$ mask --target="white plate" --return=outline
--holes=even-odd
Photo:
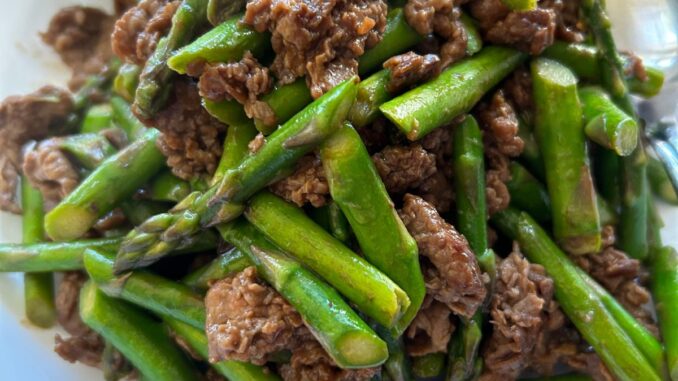
[[[65,0],[24,0],[22,1],[3,1],[3,21],[0,26],[0,99],[10,95],[30,92],[47,83],[63,85],[68,78],[68,71],[51,50],[43,45],[37,34],[40,31],[45,30],[51,16],[59,9],[65,6],[77,4],[84,4],[101,6],[110,10],[110,0],[71,1]],[[32,381],[37,380],[62,381],[86,381],[103,379],[99,370],[76,364],[70,364],[60,359],[53,351],[54,334],[60,330],[43,330],[30,326],[24,319],[23,287],[21,274],[0,274],[0,380]],[[18,217],[0,212],[0,242],[19,242],[21,238],[21,225]],[[678,221],[678,208],[662,205],[661,212],[665,221]],[[663,235],[667,243],[678,244],[678,226],[669,226]]]

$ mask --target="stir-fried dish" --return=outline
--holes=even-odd
[[[135,0],[115,2],[115,15],[87,7],[69,7],[56,14],[41,37],[74,72],[67,89],[46,86],[29,95],[7,97],[0,105],[0,208],[23,215],[23,244],[0,244],[0,272],[25,272],[26,318],[38,327],[62,326],[69,335],[55,337],[55,352],[66,360],[101,368],[106,379],[181,380],[514,380],[556,376],[561,380],[678,380],[678,258],[673,248],[662,245],[654,194],[678,203],[664,169],[645,148],[643,121],[637,117],[631,96],[652,97],[661,91],[663,72],[643,65],[639,57],[616,49],[602,0]]]

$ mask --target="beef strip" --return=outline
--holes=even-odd
[[[38,140],[48,136],[63,133],[66,121],[73,108],[72,98],[68,92],[52,86],[46,86],[31,94],[23,96],[12,96],[5,99],[0,105],[0,209],[16,213],[20,212],[15,195],[22,164],[22,145],[31,139]]]
[[[419,252],[430,264],[425,261],[423,265],[427,291],[434,299],[444,304],[455,314],[468,318],[472,316],[481,305],[486,295],[486,287],[476,257],[471,251],[465,238],[459,233],[439,215],[435,208],[420,197],[406,193],[400,215],[406,227],[418,244]]]
[[[452,134],[453,125],[438,128],[423,138],[420,143],[425,150],[435,156],[436,164],[436,172],[431,176],[426,179],[413,191],[435,207],[439,213],[446,213],[450,211],[454,202],[453,168],[451,164],[451,157],[453,149]]]
[[[72,191],[76,188],[79,182],[79,175],[77,167],[72,163],[64,152],[59,148],[61,138],[56,137],[44,140],[35,146],[25,151],[23,161],[23,172],[33,186],[41,191],[43,196],[46,210],[50,210]]]
[[[174,97],[165,109],[159,112],[150,123],[163,133],[158,140],[158,147],[167,158],[167,163],[175,175],[183,179],[189,180],[195,177],[203,177],[213,174],[217,167],[222,151],[220,135],[225,131],[225,126],[211,116],[201,105],[201,99],[195,84],[187,80],[177,80],[174,86]]]
[[[158,42],[169,30],[172,24],[172,18],[181,2],[164,0],[143,0],[134,6],[128,9],[116,22],[111,36],[112,50],[123,61],[143,66],[155,50]]]
[[[239,62],[208,64],[203,65],[200,75],[199,88],[201,96],[214,102],[218,102],[228,99],[234,99],[244,106],[247,117],[260,119],[272,126],[276,121],[275,114],[268,104],[258,100],[258,97],[271,91],[273,87],[273,79],[270,75],[268,68],[261,66],[248,50]],[[197,66],[193,65],[191,70],[196,70]],[[199,73],[188,73],[192,75]]]
[[[426,151],[419,144],[415,144],[408,146],[389,146],[371,157],[388,191],[392,193],[400,193],[413,188],[420,186],[425,180],[436,172],[436,159],[434,155]]]
[[[320,2],[311,0],[251,0],[247,5],[243,21],[259,32],[269,30],[272,34],[272,45],[276,55],[271,68],[276,77],[283,84],[291,83],[297,78],[305,75],[314,98],[318,97],[339,83],[357,74],[358,64],[357,58],[363,54],[366,48],[370,48],[379,42],[386,25],[387,4],[382,0],[336,0]]]
[[[448,344],[455,327],[453,323],[450,309],[444,304],[436,300],[429,296],[427,296],[416,316],[408,328],[405,334],[406,342],[406,349],[411,356],[422,356],[433,353],[446,353]]]
[[[289,363],[281,365],[279,369],[279,373],[285,381],[367,381],[380,374],[381,367],[366,368],[360,369],[344,369],[338,368],[317,341],[313,340],[305,343],[294,350]]]
[[[248,144],[248,148],[249,152],[253,154],[259,151],[266,143],[266,138],[262,133],[258,133]]]
[[[293,174],[273,184],[270,188],[272,192],[300,207],[308,203],[315,207],[320,207],[325,205],[329,197],[329,187],[321,161],[314,155],[309,155],[304,157],[297,163],[296,168]]]
[[[390,77],[387,86],[387,90],[391,93],[396,93],[433,77],[437,72],[440,59],[437,55],[433,54],[420,55],[411,51],[406,53],[392,57],[383,63],[383,68],[390,70]]]
[[[52,19],[46,32],[41,35],[44,42],[53,47],[60,56],[63,62],[72,69],[73,74],[68,86],[73,90],[80,88],[89,76],[101,72],[107,65],[113,55],[111,47],[110,36],[113,29],[114,17],[96,8],[77,6],[62,8]]]
[[[513,72],[505,81],[502,87],[505,98],[516,113],[520,113],[522,115],[529,113],[533,110],[532,87],[532,78],[530,72],[525,68],[521,67]]]
[[[257,279],[255,269],[250,267],[235,275],[221,280],[212,285],[204,299],[207,311],[206,330],[208,338],[210,361],[235,360],[251,362],[260,365],[266,363],[271,355],[282,350],[295,348],[301,343],[312,338],[301,317],[288,302],[274,290]]]
[[[539,7],[547,9],[552,9],[556,15],[556,38],[569,42],[582,42],[584,39],[584,26],[579,16],[580,2],[579,0],[540,0]]]
[[[56,292],[55,301],[58,322],[71,336],[67,338],[63,338],[58,333],[55,337],[55,352],[67,361],[73,363],[77,361],[90,366],[96,366],[101,362],[101,358],[104,347],[104,342],[101,337],[82,322],[79,312],[79,298],[80,290],[87,279],[86,275],[81,272],[66,272]]]

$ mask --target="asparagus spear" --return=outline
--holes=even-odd
[[[424,378],[424,379],[437,377],[442,373],[445,368],[445,363],[446,357],[444,353],[434,353],[426,355],[412,358],[412,371],[415,377],[419,379]]]
[[[548,236],[546,232],[528,215],[512,209],[508,209],[494,215],[492,219],[494,223],[502,232],[518,241],[523,252],[531,262],[542,265],[554,282],[556,299],[565,313],[585,339],[595,350],[612,374],[621,380],[661,380],[659,375],[615,318],[606,308],[599,296],[590,287],[576,267]]]
[[[302,210],[267,192],[262,192],[253,198],[245,213],[248,220],[261,231],[275,244],[313,270],[345,296],[363,312],[387,328],[394,327],[410,305],[410,301],[406,293],[391,280],[368,262],[351,251],[307,217]]]
[[[667,246],[660,248],[653,248],[652,253],[652,264],[651,268],[652,274],[651,282],[654,300],[658,315],[663,339],[665,344],[667,364],[670,377],[674,381],[678,380],[678,262],[678,255],[672,247]]]
[[[160,153],[155,144],[159,131],[153,129],[146,132],[142,138],[106,160],[71,193],[66,197],[51,211],[45,216],[45,230],[50,237],[55,240],[72,240],[80,237],[90,229],[97,219],[109,212],[122,200],[133,194],[140,186],[161,169],[164,164],[164,156]]]
[[[620,209],[621,201],[621,189],[619,167],[619,157],[613,151],[602,149],[598,149],[594,151],[594,178],[596,181],[596,188],[600,194],[615,210]]]
[[[510,9],[516,11],[527,11],[535,9],[537,6],[537,0],[502,0],[502,3]]]
[[[80,133],[97,133],[112,126],[112,112],[110,104],[99,104],[89,108],[83,117],[80,129]]]
[[[424,298],[426,291],[419,263],[417,243],[410,235],[397,213],[382,181],[360,137],[350,124],[346,124],[321,147],[321,156],[332,198],[341,209],[348,220],[366,259],[391,279],[406,292],[410,300],[410,305],[395,327],[396,336],[400,335],[414,319]]]
[[[629,116],[617,107],[602,89],[598,87],[585,87],[580,89],[578,93],[582,104],[582,108],[585,125],[585,132],[588,137],[595,142],[608,149],[614,150],[620,156],[628,156],[637,146],[639,133],[637,123]]]
[[[136,114],[145,119],[150,119],[164,104],[169,94],[171,80],[174,74],[168,65],[168,60],[175,50],[179,49],[189,42],[207,20],[206,12],[208,0],[183,0],[172,19],[172,25],[167,35],[159,41],[154,52],[148,60],[140,74],[139,81],[135,94],[134,105],[134,110]]]
[[[650,158],[648,162],[647,172],[650,186],[655,195],[659,197],[663,200],[672,204],[678,204],[678,196],[662,164],[655,158]]]
[[[121,238],[102,238],[98,239],[69,242],[56,242],[25,244],[0,244],[0,272],[44,272],[77,270],[83,268],[82,259],[85,250],[89,248],[93,248],[105,250],[116,249],[121,242]]]
[[[411,140],[418,140],[436,128],[451,122],[460,115],[470,110],[486,92],[512,71],[525,59],[526,55],[515,50],[507,48],[493,46],[485,48],[475,56],[464,60],[448,68],[435,79],[383,104],[380,109],[385,116],[389,119]]]
[[[373,323],[372,326],[376,333],[386,342],[389,355],[387,360],[383,365],[382,376],[387,376],[390,380],[397,381],[410,381],[414,380],[409,356],[405,352],[404,341],[402,337],[394,337],[391,331],[378,324]]]
[[[203,97],[202,102],[203,107],[207,110],[209,114],[226,125],[240,125],[250,123],[242,105],[235,100],[226,100],[218,102],[214,102],[204,98]]]
[[[179,202],[191,193],[191,185],[190,183],[175,176],[168,169],[156,175],[152,180],[151,178],[147,191],[148,196],[153,200],[160,201]]]
[[[550,222],[552,213],[551,208],[551,203],[548,192],[543,184],[532,175],[527,169],[517,162],[511,162],[510,166],[511,176],[511,180],[506,184],[511,196],[511,205],[519,209],[527,212],[542,224]]]
[[[235,248],[221,255],[206,265],[192,272],[183,278],[182,282],[191,288],[196,291],[203,292],[207,290],[212,282],[222,279],[239,272],[252,265],[247,255]]]
[[[264,367],[244,362],[226,360],[211,364],[211,366],[230,381],[279,381],[280,379],[277,375]],[[172,333],[176,335],[195,352],[200,355],[203,359],[208,360],[208,343],[205,334],[202,329],[197,329],[178,320],[170,318],[164,318],[164,324]]]
[[[87,282],[80,292],[80,315],[84,323],[102,336],[113,345],[147,378],[157,381],[177,381],[184,380],[189,381],[199,379],[199,376],[188,360],[165,333],[161,325],[138,310],[123,302],[112,299],[101,292],[92,282]]]
[[[332,201],[325,206],[309,210],[309,215],[317,224],[321,226],[335,238],[347,245],[351,237],[352,232],[348,221],[337,203]]]
[[[122,98],[113,96],[110,101],[112,112],[112,117],[115,124],[126,132],[127,136],[130,141],[135,141],[142,137],[146,132],[147,129],[134,114],[129,104]]]
[[[599,251],[601,243],[600,220],[596,200],[596,196],[588,163],[585,138],[582,123],[582,113],[577,94],[576,79],[570,70],[555,61],[543,58],[535,60],[532,64],[533,86],[536,115],[536,135],[545,164],[547,185],[552,205],[552,217],[555,237],[565,250],[573,254],[593,253]]]
[[[218,227],[223,238],[245,252],[257,268],[257,273],[283,295],[301,315],[313,334],[333,360],[342,368],[356,368],[377,366],[385,361],[388,356],[387,346],[349,306],[341,297],[337,291],[322,281],[295,261],[290,259],[265,238],[255,227],[243,220],[238,220]]]
[[[462,24],[464,29],[465,29],[467,41],[466,53],[468,56],[472,56],[482,50],[483,44],[482,37],[478,28],[475,21],[469,16],[466,13],[462,12],[459,20]]]
[[[274,131],[280,123],[284,123],[302,109],[313,100],[305,80],[302,78],[290,84],[276,87],[272,92],[262,97],[261,101],[265,102],[273,111],[276,117],[276,123],[270,124],[263,120],[255,118],[254,120],[256,128],[263,134],[268,135]]]
[[[526,123],[524,119],[519,117],[518,119],[519,123],[518,136],[524,141],[524,147],[519,159],[535,177],[541,180],[545,180],[545,171],[544,164],[540,149],[537,143],[532,126],[530,124]]]
[[[186,286],[145,271],[135,271],[119,276],[114,276],[113,269],[115,257],[114,253],[87,249],[83,258],[84,266],[93,282],[108,296],[119,298],[154,312],[161,316],[167,316],[177,319],[198,329],[203,329],[205,325],[205,308],[202,297],[192,291]]]
[[[122,364],[124,365],[119,367],[121,354],[110,342],[106,341],[101,357],[101,363],[100,367],[102,371],[105,381],[118,381],[128,376],[133,370],[132,365],[126,362]]]
[[[139,78],[142,68],[136,64],[125,63],[120,68],[113,82],[113,89],[115,93],[129,102],[133,102],[136,90],[139,83]]]
[[[117,150],[108,140],[105,136],[95,133],[82,133],[84,134],[73,135],[64,137],[58,140],[59,148],[73,156],[78,163],[86,169],[91,170],[96,168],[102,164],[104,160],[113,155]]]
[[[54,278],[51,272],[24,274],[24,294],[26,318],[34,325],[43,328],[50,328],[56,320],[56,312],[54,300]],[[30,244],[37,243],[44,240],[43,217],[44,217],[42,193],[37,189],[32,187],[25,175],[21,180],[22,194],[21,192],[23,216],[23,244]]]

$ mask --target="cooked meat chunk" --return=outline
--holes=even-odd
[[[438,169],[446,173],[446,177],[452,174],[447,172],[451,170],[450,160],[453,150],[452,131],[454,124],[449,126],[440,127],[434,130],[423,138],[419,142],[424,149],[435,156]]]
[[[282,350],[295,348],[299,343],[308,339],[310,335],[300,316],[289,303],[274,290],[257,279],[255,269],[250,267],[235,275],[219,281],[210,288],[205,298],[207,312],[206,329],[208,340],[210,361],[233,360],[246,361],[261,365],[269,361],[269,355]]]
[[[120,208],[116,208],[105,215],[98,220],[96,222],[92,227],[95,231],[102,235],[108,231],[121,227],[128,221],[124,213]]]
[[[442,170],[439,169],[431,176],[425,179],[414,191],[416,193],[427,202],[433,206],[439,213],[446,213],[452,210],[452,206],[455,198],[454,187],[451,177],[444,174]]]
[[[436,172],[436,167],[435,156],[429,153],[417,144],[409,146],[389,146],[373,156],[373,161],[388,191],[394,193],[399,193],[420,186],[425,180]]]
[[[255,153],[259,151],[266,143],[266,138],[262,133],[258,133],[248,144],[248,148],[249,152],[254,154]]]
[[[534,55],[538,55],[547,47],[553,43],[556,29],[556,13],[550,9],[538,8],[534,10],[521,12],[512,12],[499,0],[475,0],[470,3],[470,9],[472,16],[478,20],[485,39],[492,43],[510,45]]]
[[[289,364],[284,364],[279,368],[282,378],[286,381],[367,381],[371,379],[380,372],[380,367],[359,369],[339,369],[316,340],[305,342],[293,351]]]
[[[114,0],[114,6],[115,14],[119,16],[123,14],[129,9],[136,5],[137,5],[138,1],[136,0]]]
[[[211,175],[216,170],[222,151],[220,134],[225,131],[225,126],[212,117],[201,105],[201,100],[196,86],[192,82],[180,80],[175,83],[173,99],[166,108],[157,114],[155,120],[150,122],[163,133],[158,141],[158,145],[163,154],[167,157],[167,163],[177,177],[188,180],[195,177]]]
[[[454,0],[408,0],[404,10],[407,21],[419,34],[426,36],[433,33],[441,38],[443,41],[439,48],[440,62],[438,69],[444,69],[452,63],[466,56],[467,38],[466,32],[459,20],[461,13],[460,9],[456,7]]]
[[[623,54],[627,59],[627,63],[624,69],[626,75],[635,77],[642,81],[646,81],[648,77],[642,58],[632,52],[623,52]]]
[[[34,187],[40,190],[43,195],[46,209],[51,209],[55,206],[66,196],[77,187],[79,180],[79,176],[77,168],[60,148],[59,143],[60,138],[56,137],[42,141],[33,148],[25,151],[23,163],[23,172]]]
[[[390,93],[395,93],[421,82],[423,82],[431,78],[436,74],[438,65],[440,58],[434,54],[419,55],[411,51],[406,53],[392,57],[383,63],[383,67],[390,70],[390,77],[387,89]]]
[[[0,209],[16,213],[20,211],[15,195],[22,164],[22,145],[32,139],[42,139],[49,135],[62,133],[67,119],[73,108],[73,103],[69,93],[53,86],[46,86],[31,94],[23,96],[12,96],[5,99],[0,105]]]
[[[541,8],[554,10],[556,17],[556,37],[569,42],[580,42],[584,40],[583,27],[583,23],[580,19],[579,14],[580,4],[579,0],[543,0],[538,4]]]
[[[69,83],[70,89],[78,89],[90,75],[99,73],[108,63],[112,55],[110,37],[114,21],[113,17],[98,9],[89,7],[74,6],[60,10],[51,20],[47,32],[42,34],[43,41],[54,48],[64,63],[72,69],[73,75]]]
[[[417,243],[420,255],[426,258],[432,264],[424,266],[424,275],[428,294],[438,301],[443,303],[456,314],[465,317],[470,318],[481,305],[486,295],[486,290],[478,263],[475,256],[471,251],[465,238],[459,233],[439,215],[435,208],[420,197],[406,193],[400,215],[406,227]]]
[[[451,320],[451,311],[446,305],[428,296],[424,301],[421,308],[405,333],[406,339],[406,346],[408,353],[412,356],[422,356],[433,353],[446,353],[448,344],[455,327]]]
[[[491,307],[491,322],[493,326],[493,333],[488,345],[484,351],[483,356],[486,369],[483,379],[517,379],[521,372],[530,366],[530,360],[541,330],[545,322],[545,311],[553,299],[553,281],[545,275],[545,270],[540,265],[530,264],[515,247],[513,252],[499,264],[497,270],[496,291],[493,297]]]
[[[267,103],[259,101],[258,97],[271,91],[273,87],[273,79],[269,73],[269,69],[260,65],[248,50],[241,61],[229,63],[205,64],[202,69],[199,84],[200,95],[209,100],[217,102],[227,99],[234,99],[244,106],[247,117],[261,119],[270,124],[275,124],[275,114]]]
[[[159,40],[169,31],[173,16],[181,1],[155,0],[143,0],[134,6],[128,9],[116,22],[111,38],[113,52],[125,62],[143,65],[153,53]]]
[[[504,93],[507,99],[508,99],[516,112],[527,112],[531,111],[533,106],[532,95],[532,80],[530,72],[524,68],[519,68],[510,75],[508,79],[504,82],[503,87]]]
[[[524,143],[518,135],[519,124],[518,119],[513,107],[507,100],[502,90],[498,90],[492,97],[489,103],[479,106],[478,114],[480,123],[486,132],[486,136],[499,151],[502,154],[512,157],[518,157],[522,152],[524,147]]]
[[[321,2],[309,0],[251,0],[248,5],[242,21],[260,32],[268,30],[272,33],[272,45],[276,55],[271,69],[282,84],[291,83],[297,78],[305,75],[314,98],[318,97],[339,83],[357,74],[358,64],[357,60],[366,50],[379,42],[386,25],[387,4],[382,0],[340,0]]]
[[[486,172],[486,198],[488,213],[491,215],[506,209],[510,203],[510,194],[506,185],[507,173],[492,169],[491,169]],[[510,173],[508,177],[510,180]]]
[[[58,334],[55,337],[55,351],[64,359],[72,363],[77,361],[92,366],[96,366],[100,363],[104,345],[104,340],[81,321],[79,313],[79,296],[80,290],[87,279],[86,275],[80,272],[67,272],[64,276],[56,292],[55,301],[58,323],[72,336],[65,339]]]
[[[594,381],[614,381],[615,377],[610,372],[597,354],[593,352],[580,352],[574,355],[568,356],[564,359],[564,363],[573,370],[591,376]]]
[[[293,174],[275,183],[270,187],[272,192],[293,203],[300,207],[307,203],[309,203],[315,207],[320,207],[326,204],[329,194],[329,187],[322,164],[318,158],[313,155],[309,155],[304,157],[299,161]]]

